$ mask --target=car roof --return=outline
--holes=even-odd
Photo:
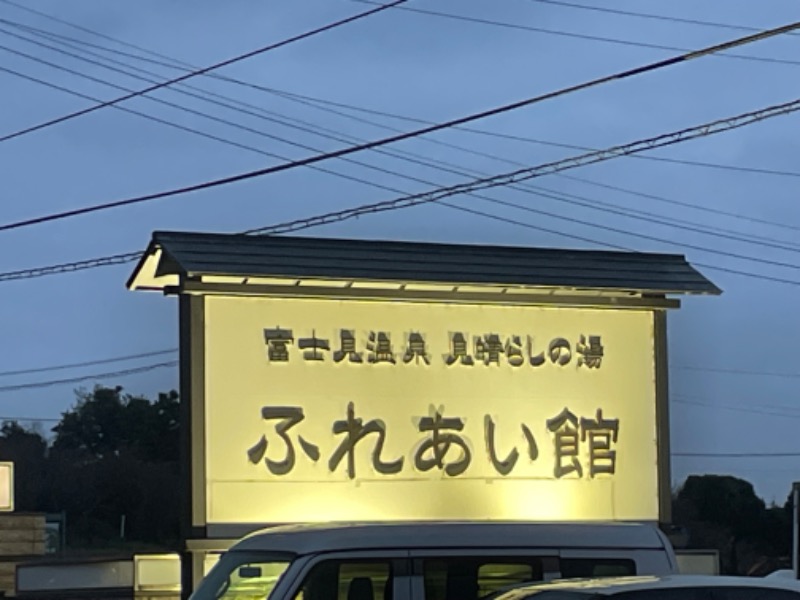
[[[495,600],[523,600],[545,591],[581,592],[598,595],[609,595],[629,591],[696,587],[756,587],[762,589],[790,590],[800,592],[800,581],[784,579],[750,577],[707,575],[641,575],[643,576],[608,577],[589,579],[568,579],[521,586],[495,596]]]
[[[598,523],[466,522],[422,522],[307,524],[270,527],[251,534],[233,546],[232,551],[246,550],[281,551],[303,554],[340,550],[366,549],[505,548],[597,548],[662,549],[666,546],[663,535],[655,526],[642,524]]]

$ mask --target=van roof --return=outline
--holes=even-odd
[[[464,522],[440,522],[421,522],[308,524],[277,526],[254,532],[233,546],[232,551],[279,551],[303,554],[340,550],[377,549],[497,548],[501,549],[524,548],[603,548],[664,549],[665,537],[655,526],[642,524],[604,523]]]

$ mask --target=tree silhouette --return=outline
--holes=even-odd
[[[178,498],[179,400],[176,391],[160,394],[154,402],[143,397],[124,394],[121,387],[98,387],[90,392],[76,392],[77,401],[52,430],[55,435],[49,448],[42,432],[23,428],[17,422],[5,422],[0,429],[0,460],[11,460],[15,462],[17,508],[22,511],[66,513],[67,545],[93,547],[118,546],[122,544],[143,544],[167,549],[174,548],[178,538]]]

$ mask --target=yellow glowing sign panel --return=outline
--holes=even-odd
[[[14,510],[14,464],[11,462],[0,462],[0,512],[9,512]]]
[[[404,519],[516,519],[547,520],[658,519],[653,316],[650,311],[264,298],[207,297],[206,302],[206,517],[208,523],[232,523]]]

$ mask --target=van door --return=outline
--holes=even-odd
[[[407,550],[383,550],[369,551],[356,551],[324,553],[299,557],[293,566],[295,575],[277,600],[411,600],[410,564]]]
[[[468,549],[411,550],[412,568],[412,600],[477,600],[502,589],[523,583],[552,579],[558,570],[558,554],[556,550],[529,549],[486,549],[474,548]]]

